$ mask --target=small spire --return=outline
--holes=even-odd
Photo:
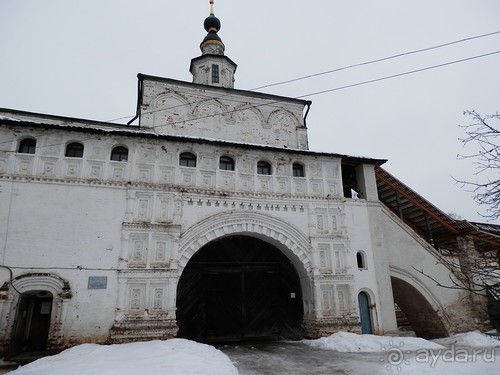
[[[222,87],[229,88],[234,88],[234,76],[237,66],[233,61],[224,55],[225,47],[218,33],[221,28],[221,23],[214,13],[214,0],[209,0],[210,8],[210,14],[204,21],[203,25],[207,33],[200,45],[202,55],[191,60],[190,71],[193,76],[193,83]]]
[[[219,19],[214,15],[214,0],[210,0],[210,15],[205,19],[204,24],[205,29],[208,33],[202,42],[200,46],[203,54],[209,54],[224,55],[224,50],[225,48],[220,37],[217,34],[221,27],[221,23]]]

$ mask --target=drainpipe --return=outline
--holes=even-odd
[[[143,86],[142,84],[143,76],[140,72],[137,76],[138,80],[138,92],[137,103],[136,114],[128,123],[127,121],[127,125],[129,125],[139,117],[140,113],[140,107],[142,103],[142,92]]]
[[[304,127],[307,128],[306,121],[306,119],[308,115],[310,108],[312,104],[312,101],[308,101],[306,102],[307,108],[307,109],[303,119],[304,121]]]

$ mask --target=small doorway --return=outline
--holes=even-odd
[[[370,308],[369,297],[366,292],[360,292],[358,296],[359,310],[360,310],[361,330],[362,334],[373,334],[372,320]]]
[[[9,348],[9,358],[23,352],[34,352],[43,351],[47,349],[48,338],[52,311],[53,297],[50,292],[43,290],[25,292],[20,296],[17,308],[16,317],[13,329],[12,338]]]

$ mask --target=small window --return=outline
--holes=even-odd
[[[196,167],[196,157],[194,154],[187,152],[180,154],[180,157],[179,162],[180,166],[191,167]]]
[[[67,145],[65,155],[67,157],[72,157],[79,158],[83,157],[84,147],[81,143],[74,142]]]
[[[19,145],[18,152],[21,153],[31,154],[35,154],[36,146],[36,140],[32,138],[26,138],[21,141]]]
[[[235,164],[234,160],[230,157],[226,156],[221,156],[219,162],[219,168],[222,170],[227,170],[234,171],[235,169]]]
[[[362,251],[358,251],[356,255],[356,257],[358,269],[366,269],[366,262],[365,255]]]
[[[219,83],[219,65],[216,64],[212,64],[212,83]]]
[[[113,148],[111,154],[111,160],[116,161],[121,161],[125,162],[128,161],[128,150],[127,148],[122,146],[118,146],[118,147]]]
[[[257,173],[263,175],[271,175],[271,165],[267,162],[263,161],[259,161],[257,165]]]
[[[293,163],[292,167],[293,177],[303,177],[305,176],[304,171],[304,166],[301,164],[297,163]]]

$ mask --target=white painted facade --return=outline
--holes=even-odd
[[[385,209],[378,200],[374,167],[384,161],[309,151],[304,118],[309,102],[232,89],[232,78],[219,85],[202,85],[211,74],[197,65],[202,62],[206,66],[219,63],[220,55],[205,55],[193,63],[194,83],[140,75],[139,126],[127,126],[4,110],[0,114],[0,259],[4,268],[0,268],[0,335],[4,349],[8,346],[14,330],[20,292],[47,291],[54,297],[49,336],[49,348],[89,341],[108,342],[174,337],[177,333],[176,298],[179,278],[193,255],[210,241],[234,234],[256,237],[272,244],[288,257],[297,271],[301,283],[305,334],[318,337],[338,330],[360,330],[357,294],[363,291],[370,297],[373,332],[383,333],[397,330],[390,276],[400,274],[430,298],[433,306],[449,319],[446,308],[456,303],[458,294],[442,290],[437,292],[410,267],[425,262],[430,266],[436,256],[425,242]],[[360,198],[345,198],[344,193],[343,169],[345,165],[354,168],[357,174]],[[71,142],[80,142],[84,148],[82,157],[65,157],[65,150]],[[128,161],[113,161],[110,156],[114,147],[127,147]],[[196,156],[196,167],[179,166],[180,155],[186,151]],[[37,140],[34,153],[20,152],[20,143],[28,137]],[[218,161],[227,155],[235,161],[234,170],[220,170]],[[271,175],[257,174],[258,161],[270,163]],[[303,166],[304,177],[293,177],[293,163]],[[357,252],[363,255],[364,267],[358,267]],[[95,290],[96,277],[107,281]],[[235,67],[225,59],[225,70]],[[447,270],[436,270],[443,276]]]
[[[205,141],[142,138],[137,128],[131,128],[131,134],[115,136],[116,126],[89,123],[88,128],[104,130],[102,134],[88,134],[78,119],[55,129],[32,127],[18,129],[15,133],[5,127],[1,128],[1,139],[10,140],[1,158],[2,187],[0,216],[5,242],[2,251],[3,264],[11,266],[15,277],[28,273],[47,272],[69,281],[73,297],[63,301],[62,336],[67,340],[91,336],[97,340],[107,338],[114,323],[129,319],[161,322],[175,335],[175,301],[177,281],[189,258],[208,241],[232,233],[246,233],[272,241],[291,259],[303,282],[305,318],[312,320],[348,316],[356,319],[355,251],[349,238],[364,238],[358,246],[365,249],[369,266],[366,272],[374,280],[367,219],[354,225],[349,223],[360,209],[366,214],[368,201],[342,198],[341,156],[276,149]],[[10,113],[4,119],[34,123],[58,123],[51,118]],[[37,139],[37,150],[34,155],[15,152],[20,141],[27,136]],[[85,147],[83,158],[64,157],[66,144],[81,140]],[[179,154],[185,150],[197,154],[197,168],[179,167]],[[128,162],[109,161],[112,148],[124,144],[129,150]],[[10,291],[2,302],[4,317],[13,317],[15,307],[15,291]],[[88,276],[107,276],[107,288],[103,290],[88,290]],[[235,171],[218,170],[218,158],[225,155],[233,157],[236,163]],[[256,174],[257,160],[269,161],[274,172],[270,176]],[[291,177],[294,161],[305,166],[305,177]],[[12,321],[4,321],[3,332],[8,336]],[[374,282],[370,288],[374,296],[379,295]]]

